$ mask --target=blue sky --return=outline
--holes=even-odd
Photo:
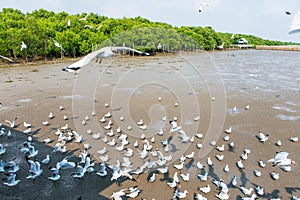
[[[19,9],[23,12],[30,12],[37,9],[42,8],[56,12],[65,11],[71,14],[75,14],[85,12],[93,12],[102,15],[115,18],[130,17],[140,16],[153,21],[165,22],[174,26],[210,26],[215,30],[219,32],[224,32],[250,34],[266,39],[288,41],[300,42],[300,34],[288,35],[292,18],[284,13],[287,10],[295,14],[300,8],[300,0],[41,0],[1,0],[0,5],[0,9],[9,7]],[[208,2],[212,5],[205,7],[202,13],[198,13],[198,9],[201,2]]]

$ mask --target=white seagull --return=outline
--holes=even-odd
[[[12,187],[10,186],[14,186],[17,185],[20,181],[21,180],[16,180],[16,174],[15,173],[11,173],[7,178],[7,181],[2,184]]]
[[[20,50],[22,51],[27,48],[27,46],[24,42],[23,40],[21,46]]]
[[[289,154],[290,153],[286,152],[280,151],[281,152],[277,152],[276,156],[273,158],[268,160],[269,163],[270,161],[273,165],[274,166],[279,165],[277,166],[282,166],[294,164],[295,162],[291,159],[287,158]]]
[[[257,136],[259,140],[259,141],[263,143],[267,141],[269,137],[269,134],[264,134],[264,133],[259,131],[258,136]]]
[[[295,14],[294,14],[291,24],[289,32],[289,34],[299,33],[300,31],[300,11],[299,11]]]
[[[90,53],[80,60],[70,65],[66,68],[62,69],[64,71],[68,72],[72,72],[77,70],[85,66],[86,65],[94,58],[100,59],[100,61],[99,61],[101,64],[102,58],[105,58],[113,56],[115,52],[122,51],[126,51],[130,52],[130,51],[143,55],[151,55],[148,53],[143,52],[127,47],[115,47],[109,46],[111,47],[104,47],[96,51]]]

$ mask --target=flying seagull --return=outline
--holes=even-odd
[[[21,46],[20,50],[22,51],[27,48],[27,46],[24,42],[23,40]]]
[[[80,19],[78,20],[80,21],[84,21],[88,19],[86,18],[90,15],[88,13],[86,16]]]
[[[52,38],[53,41],[55,46],[59,48],[61,48],[61,50],[65,52],[66,54],[66,52],[63,48],[61,44],[59,44],[56,40]]]
[[[285,12],[287,15],[291,15],[292,13],[288,11],[286,11]]]
[[[113,47],[109,46],[111,47],[104,47],[96,51],[90,53],[80,60],[70,65],[66,68],[62,69],[64,71],[71,72],[75,71],[88,64],[92,59],[96,57],[98,61],[98,59],[100,59],[99,63],[101,63],[103,57],[104,58],[105,58],[113,56],[115,52],[122,51],[132,51],[139,54],[144,55],[151,55],[148,53],[143,52],[127,47]]]
[[[204,3],[201,3],[198,11],[201,13],[203,10],[204,6],[208,6],[206,7],[210,6],[210,3],[202,2]]]
[[[300,31],[300,11],[299,11],[295,14],[294,14],[291,24],[289,34],[299,33]]]
[[[4,56],[0,55],[0,58],[2,58],[10,62],[14,62],[14,61]]]

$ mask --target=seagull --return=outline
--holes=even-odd
[[[52,39],[53,41],[55,46],[59,48],[64,52],[66,53],[66,52],[62,46],[62,45],[57,42],[53,37]]]
[[[223,143],[221,146],[217,146],[216,148],[219,152],[223,152],[225,148],[225,145]]]
[[[152,183],[156,180],[156,174],[154,172],[151,177],[150,177],[148,181]]]
[[[292,160],[287,158],[289,154],[288,152],[279,151],[274,158],[268,160],[269,163],[270,161],[273,165],[274,166],[279,165],[277,166],[289,165],[293,164],[296,162]]]
[[[121,190],[116,192],[114,192],[112,193],[111,198],[113,198],[115,200],[122,200],[122,196],[123,196],[127,193],[123,192],[126,190],[124,189]]]
[[[215,157],[220,161],[222,161],[224,159],[224,155],[220,155],[218,153]]]
[[[249,198],[249,196],[242,197],[242,200],[256,200],[257,199],[257,195],[256,194],[252,194]],[[273,200],[272,198],[271,200]]]
[[[255,189],[255,191],[258,195],[263,196],[264,194],[264,188],[260,186],[256,186]]]
[[[293,14],[289,11],[285,11],[285,14],[289,15]]]
[[[240,160],[236,163],[238,168],[240,169],[244,169],[245,168],[242,162],[242,160]]]
[[[167,185],[172,188],[176,187],[176,184],[177,186],[175,179],[174,181],[174,178],[172,182],[167,182]]]
[[[128,194],[126,194],[126,197],[132,198],[136,198],[139,194],[141,191],[136,187],[131,188],[127,189],[131,192]]]
[[[180,173],[181,178],[185,181],[189,181],[189,173],[186,174]]]
[[[23,40],[21,46],[20,51],[22,51],[27,48],[27,46],[24,42]]]
[[[10,125],[10,128],[14,128],[15,126],[15,122],[17,119],[17,117],[15,117],[12,121],[6,120],[3,121],[6,122]]]
[[[250,105],[246,105],[245,108],[245,110],[249,110],[250,109]]]
[[[24,121],[23,125],[25,126],[23,127],[30,128],[32,125],[28,123],[27,123]]]
[[[176,121],[169,121],[169,122],[171,125],[172,126],[170,130],[171,134],[173,132],[179,131],[181,128],[181,126],[178,126]]]
[[[199,188],[200,191],[206,194],[210,192],[211,190],[211,188],[209,184],[208,185],[203,187]]]
[[[19,171],[20,167],[15,163],[17,162],[11,161],[6,163],[5,162],[5,167],[8,173],[17,173],[15,172]]]
[[[229,165],[227,163],[224,168],[223,167],[224,172],[229,172]]]
[[[241,186],[239,187],[241,191],[242,191],[244,195],[249,196],[250,196],[254,189],[253,188],[249,188],[249,189],[245,187]]]
[[[88,28],[92,30],[94,30],[94,27],[90,25],[84,25],[84,28]]]
[[[234,186],[238,185],[237,184],[237,177],[235,175],[231,180],[231,184]]]
[[[187,142],[191,142],[191,138],[186,135],[185,131],[181,130],[180,130],[177,132],[181,135],[178,136],[181,142],[186,143]]]
[[[54,117],[53,113],[51,111],[48,116],[50,119],[53,119]]]
[[[281,140],[279,140],[274,144],[277,146],[281,146],[282,144]]]
[[[76,164],[75,162],[68,161],[68,157],[69,158],[72,156],[68,156],[66,157],[62,160],[59,162],[57,162],[56,167],[58,170],[61,169],[66,169],[75,168]]]
[[[206,7],[210,6],[210,3],[202,2],[204,3],[201,3],[198,11],[201,13],[203,10],[204,6],[208,6]]]
[[[203,174],[197,174],[197,175],[200,179],[202,181],[207,181],[208,179],[208,173],[207,172]]]
[[[262,168],[266,167],[265,166],[265,163],[264,162],[260,160],[259,162],[258,160],[258,165]]]
[[[41,123],[45,126],[48,126],[49,124],[49,122],[48,121],[44,121]]]
[[[256,169],[254,169],[253,172],[256,177],[260,177],[262,175],[260,171]]]
[[[59,170],[60,169],[54,168],[49,169],[52,171],[52,176],[47,178],[54,181],[55,181],[59,180],[61,176],[60,177]]]
[[[207,198],[202,195],[198,193],[199,194],[195,194],[194,199],[199,200],[207,200]]]
[[[0,55],[0,58],[2,58],[10,62],[14,62],[14,61],[4,56]],[[9,78],[9,80],[10,80],[10,79]]]
[[[300,31],[300,11],[299,11],[295,14],[294,14],[291,24],[289,32],[289,34],[299,33]]]
[[[202,169],[205,167],[200,163],[202,162],[198,161],[196,164],[196,167],[201,170]]]
[[[228,127],[230,128],[224,130],[225,133],[230,134],[232,131],[232,127]]]
[[[86,18],[90,15],[88,13],[86,16],[80,19],[78,20],[80,21],[84,21],[88,19]]]
[[[42,171],[41,166],[39,162],[37,161],[28,160],[28,162],[30,165],[30,171],[29,169],[30,175],[29,174],[26,178],[34,179],[40,175],[42,174],[43,170]]]
[[[258,136],[257,136],[260,142],[264,143],[264,142],[268,140],[269,136],[269,134],[264,134],[264,133],[259,131]]]
[[[16,174],[14,173],[13,173],[9,174],[9,176],[7,177],[7,181],[3,183],[5,185],[9,186],[9,187],[17,185],[20,181],[21,180],[16,180]]]
[[[0,155],[4,154],[6,151],[6,149],[3,144],[0,144]]]
[[[299,137],[297,136],[295,137],[290,137],[289,140],[293,142],[297,142],[299,139]]]
[[[76,172],[75,172],[71,174],[73,176],[71,177],[78,178],[82,178],[84,175],[86,171],[86,169],[80,165],[77,165],[77,169]]]
[[[134,52],[139,54],[141,55],[145,55],[149,56],[151,54],[143,52],[127,47],[115,47],[109,46],[111,47],[104,47],[98,50],[91,53],[90,53],[80,60],[72,64],[67,67],[62,69],[62,70],[67,72],[77,70],[85,66],[86,65],[94,58],[100,59],[100,62],[101,64],[102,58],[105,58],[113,56],[115,52],[122,51]]]
[[[182,192],[179,191],[179,189],[178,187],[175,191],[174,196],[180,198],[178,199],[182,199],[186,197],[188,192],[189,191],[185,190]]]
[[[210,157],[208,157],[207,159],[207,163],[210,167],[211,165],[212,167],[213,163]]]
[[[279,178],[279,173],[277,173],[274,171],[270,173],[270,175],[274,180],[278,180]]]
[[[46,158],[41,161],[42,164],[48,164],[50,160],[50,155],[46,155]]]
[[[185,156],[187,158],[192,159],[194,156],[195,152],[192,152],[192,153]]]
[[[100,164],[100,169],[99,170],[96,174],[102,177],[106,176],[107,174],[106,167],[107,166],[103,163]]]

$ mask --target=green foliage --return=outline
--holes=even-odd
[[[202,49],[209,50],[213,49],[225,42],[226,46],[236,44],[238,39],[243,38],[247,39],[251,45],[284,45],[292,43],[267,40],[250,35],[236,34],[233,39],[231,33],[219,33],[213,30],[212,27],[189,27],[185,26],[179,27],[174,27],[168,24],[160,22],[152,22],[142,17],[115,19],[99,15],[95,13],[84,13],[73,15],[63,12],[56,13],[42,9],[37,10],[24,14],[20,10],[9,8],[3,8],[0,14],[0,55],[12,58],[30,58],[37,59],[45,57],[60,57],[61,53],[61,49],[54,44],[53,38],[66,50],[65,56],[70,57],[81,56],[85,55],[95,49],[110,45],[117,46],[126,46],[133,47],[140,50],[149,52],[160,51],[172,51]],[[22,40],[27,46],[26,50],[21,51],[20,49]],[[87,20],[79,20],[85,17]],[[67,24],[70,20],[70,26]]]

